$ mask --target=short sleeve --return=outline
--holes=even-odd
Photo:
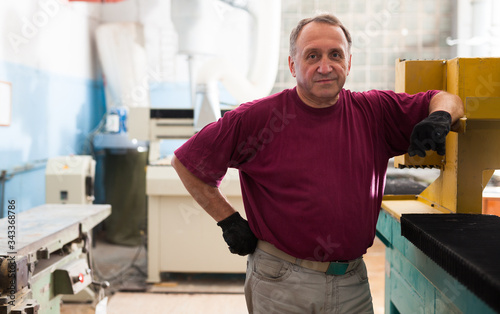
[[[242,155],[237,153],[237,144],[241,135],[241,125],[242,115],[240,110],[235,110],[227,112],[216,122],[209,124],[191,138],[183,145],[174,152],[179,161],[194,175],[207,184],[218,187],[226,172],[228,167],[234,167],[243,161]]]
[[[415,125],[428,116],[429,112],[429,105],[432,97],[440,91],[434,90],[430,90],[412,95],[404,93],[397,93],[390,91],[384,91],[380,92],[380,98],[382,106],[384,124],[384,133],[390,157],[406,153],[409,146],[411,133]]]

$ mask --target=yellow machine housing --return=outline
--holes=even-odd
[[[465,104],[465,117],[460,120],[460,131],[450,132],[446,139],[446,156],[440,156],[433,152],[427,152],[427,156],[423,158],[417,156],[411,157],[407,154],[395,158],[395,166],[400,168],[409,167],[433,167],[441,169],[439,177],[418,196],[388,196],[381,206],[397,217],[406,212],[482,213],[482,191],[491,177],[495,169],[500,169],[500,58],[457,58],[449,60],[417,61],[396,60],[396,92],[404,92],[412,94],[433,89],[443,90],[459,96]],[[402,205],[402,199],[406,199]]]

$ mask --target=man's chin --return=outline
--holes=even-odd
[[[314,98],[317,103],[332,105],[336,103],[338,101],[339,93],[329,93],[327,94],[320,94],[314,95]]]
[[[320,90],[314,93],[314,96],[321,99],[330,99],[338,97],[340,90],[337,88],[330,87],[330,88],[322,90]]]

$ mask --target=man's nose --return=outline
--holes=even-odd
[[[330,62],[331,61],[327,59],[329,58],[322,58],[319,63],[318,68],[318,72],[324,74],[328,73],[332,71],[332,67]]]

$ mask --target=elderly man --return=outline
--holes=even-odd
[[[430,91],[414,95],[400,94],[389,91],[352,92],[342,88],[351,69],[351,37],[347,30],[335,16],[322,15],[300,21],[290,36],[289,68],[297,83],[296,87],[240,106],[224,115],[220,120],[207,126],[176,151],[172,164],[189,192],[223,230],[223,237],[233,254],[249,255],[245,291],[249,313],[369,313],[373,311],[366,269],[362,257],[373,242],[385,181],[385,175],[389,158],[407,151],[412,155],[425,155],[425,150],[432,149],[443,155],[445,137],[454,123],[463,115],[463,105],[459,97],[440,91]],[[217,187],[229,166],[239,169],[243,199],[248,223],[227,201]]]

